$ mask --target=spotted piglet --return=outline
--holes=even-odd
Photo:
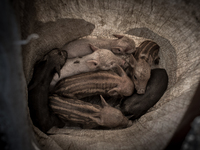
[[[91,49],[92,49],[93,53],[82,57],[68,59],[67,61],[61,70],[60,75],[59,77],[58,74],[55,74],[51,83],[51,88],[53,88],[58,81],[66,77],[68,77],[82,73],[87,72],[91,72],[99,70],[109,70],[116,66],[116,65],[120,65],[123,68],[125,64],[125,61],[119,57],[115,56],[112,51],[105,49],[100,49],[97,47],[93,45],[90,45]]]

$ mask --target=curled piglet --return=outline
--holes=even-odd
[[[57,83],[52,91],[52,93],[58,94],[58,95],[75,99],[81,99],[89,96],[100,95],[110,96],[117,97],[129,96],[132,95],[134,89],[134,85],[130,78],[126,75],[125,71],[119,66],[117,66],[111,70],[107,71],[88,72],[73,76],[65,78],[64,78]]]
[[[159,48],[159,47],[155,42],[147,40],[147,41],[142,42],[139,47],[136,48],[136,53],[135,51],[134,56],[132,55],[131,54],[129,62],[130,66],[127,70],[127,72],[130,76],[135,85],[135,89],[136,89],[138,94],[144,94],[146,90],[146,87],[151,75],[151,66],[153,63],[158,65],[160,57],[158,56]]]
[[[116,39],[102,38],[85,38],[76,40],[69,43],[68,43],[62,47],[62,49],[67,51],[68,53],[68,58],[73,58],[87,55],[92,53],[92,51],[89,45],[90,44],[94,45],[100,48],[101,49],[107,49],[112,51],[113,53],[118,54],[130,54],[134,52],[135,52],[135,44],[134,40],[126,36],[118,34],[113,34],[114,37],[116,37]]]
[[[56,73],[60,74],[60,70],[65,63],[67,59],[67,52],[62,50],[57,49],[53,49],[48,53],[39,61],[35,64],[34,69],[33,76],[28,86],[28,105],[31,119],[32,119],[34,125],[44,132],[47,132],[51,127],[56,126],[60,127],[64,126],[64,123],[54,114],[53,114],[48,106],[48,102],[49,90],[50,83],[55,73]]]
[[[64,66],[63,67],[60,72],[60,75],[56,74],[54,76],[52,81],[51,82],[51,88],[60,80],[66,77],[68,77],[82,73],[95,71],[100,70],[109,70],[113,68],[117,65],[121,66],[122,68],[125,66],[126,62],[121,58],[115,55],[110,51],[106,49],[100,49],[97,47],[93,45],[90,45],[90,46],[93,51],[93,53],[85,56],[76,58],[68,59]]]
[[[75,123],[79,125],[83,128],[88,129],[101,127],[112,128],[110,129],[123,128],[129,127],[132,125],[132,121],[131,121],[121,113],[121,111],[109,105],[101,95],[101,100],[102,106],[86,102],[76,99],[74,99],[63,97],[57,95],[53,95],[49,97],[50,105],[50,106],[55,114],[64,122],[68,123],[68,124],[72,123],[74,124]]]

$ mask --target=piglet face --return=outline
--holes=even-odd
[[[112,107],[108,106],[109,107],[104,107],[101,111],[101,116],[100,116],[103,127],[104,126],[111,128],[123,128],[130,127],[132,124],[132,122],[121,113],[121,111]]]
[[[101,51],[99,51],[99,58],[101,65],[100,63],[100,68],[103,70],[108,70],[117,66],[118,65],[122,67],[123,69],[126,62],[124,62],[126,61],[121,58],[117,56],[110,51],[105,49],[101,49]]]
[[[111,49],[113,53],[118,54],[130,54],[134,52],[135,50],[135,42],[131,39],[125,36],[121,35],[114,34],[114,36],[118,38],[119,39],[115,40],[111,43]]]
[[[93,45],[90,45],[92,50],[95,51],[90,55],[93,56],[92,60],[89,60],[86,62],[90,63],[90,69],[93,66],[94,69],[98,67],[99,69],[104,70],[108,70],[117,66],[118,65],[122,67],[123,69],[126,62],[126,61],[119,57],[115,55],[112,51],[105,49],[100,49],[97,47]]]
[[[51,50],[46,56],[45,54],[44,61],[46,61],[48,65],[54,67],[57,73],[60,74],[60,69],[62,68],[66,61],[68,56],[67,52],[64,50],[56,49]]]
[[[134,57],[130,56],[133,58],[130,58],[130,62],[132,69],[131,74],[130,72],[133,83],[134,81],[135,89],[136,89],[138,94],[144,94],[146,90],[146,88],[148,81],[150,78],[151,69],[149,64],[144,60],[143,59],[139,59],[137,62],[134,58]],[[134,60],[131,60],[132,59]]]
[[[98,118],[91,117],[96,123],[102,126],[104,126],[110,128],[123,128],[130,127],[132,125],[132,121],[128,120],[128,118],[127,118],[123,115],[121,111],[115,108],[110,106],[105,100],[102,96],[100,96],[101,98],[102,105],[103,107],[100,112],[100,116],[98,116]]]

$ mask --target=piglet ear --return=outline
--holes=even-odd
[[[117,64],[115,64],[117,65],[110,70],[112,70],[116,73],[121,77],[126,76],[126,74],[124,70]]]
[[[149,61],[147,61],[150,66],[152,65],[153,59],[151,55],[148,60]]]
[[[89,44],[90,47],[92,51],[95,51],[99,49],[99,48],[91,44]]]
[[[58,74],[58,75],[60,79],[60,74],[61,66],[59,65],[55,67],[55,69]]]
[[[133,55],[131,54],[130,58],[129,63],[132,68],[134,68],[134,66],[135,66],[137,62]]]
[[[99,65],[99,61],[95,60],[89,60],[86,62],[88,67],[91,69],[96,69]]]
[[[101,101],[103,107],[108,106],[109,106],[109,105],[105,100],[102,95],[100,95]]]
[[[117,89],[112,89],[108,91],[108,94],[111,96],[118,96],[120,94],[115,90]]]
[[[102,118],[97,117],[99,118],[91,116],[90,116],[88,117],[95,122],[100,125],[103,125],[101,119]]]
[[[46,55],[44,56],[42,61],[47,61],[48,59],[48,55]]]
[[[114,34],[112,35],[119,39],[123,38],[124,36],[125,35]]]

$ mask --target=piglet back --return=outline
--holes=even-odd
[[[158,64],[159,63],[159,59],[160,59],[158,55],[160,47],[157,43],[149,40],[147,40],[143,42],[139,45],[140,46],[136,48],[136,53],[135,51],[134,57],[138,60],[140,58],[145,59],[149,64],[153,64],[152,63],[153,60],[155,64]]]
[[[98,105],[91,104],[87,102],[82,101],[77,99],[66,98],[61,96],[55,95],[53,95],[49,97],[49,100],[50,106],[54,113],[62,120],[67,123],[75,123],[82,126],[84,128],[94,128],[98,126],[98,124],[91,119],[89,118],[92,117],[99,116],[100,114],[101,107]]]

